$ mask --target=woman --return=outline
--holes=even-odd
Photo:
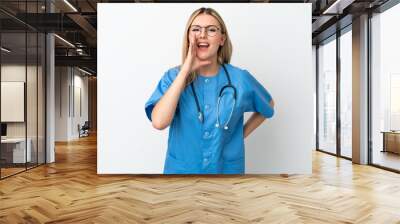
[[[232,45],[225,25],[222,19],[216,11],[210,8],[200,8],[192,14],[186,26],[183,46],[182,65],[168,70],[161,79],[157,87],[145,106],[146,115],[151,121],[154,128],[161,130],[170,126],[169,133],[168,147],[164,169],[164,174],[244,174],[244,138],[253,132],[265,119],[274,116],[273,101],[268,92],[249,72],[229,64],[232,52]],[[243,112],[254,112],[244,126],[243,125]]]

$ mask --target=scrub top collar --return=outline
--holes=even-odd
[[[214,79],[221,75],[223,71],[222,65],[219,65],[218,73],[212,76],[205,76],[201,74],[197,74],[197,77],[200,79]]]

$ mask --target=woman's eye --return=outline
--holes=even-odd
[[[190,31],[195,32],[199,32],[199,29],[198,28],[194,28]]]
[[[207,30],[209,31],[207,32],[213,32],[211,33],[217,32],[217,29],[213,28],[211,28]]]

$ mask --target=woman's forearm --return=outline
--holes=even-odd
[[[244,138],[245,138],[251,133],[259,126],[263,123],[266,118],[259,113],[256,112],[251,115],[251,116],[247,121],[244,127]],[[269,103],[273,109],[275,104],[273,99],[271,99]]]
[[[186,79],[189,72],[183,69],[177,74],[177,76],[171,85],[165,93],[157,103],[153,109],[151,116],[152,118],[152,123],[153,127],[160,130],[164,129],[170,125],[174,116],[180,96],[186,85]]]
[[[255,111],[247,121],[245,125],[244,126],[244,138],[245,138],[251,133],[259,126],[263,123],[266,118],[259,113],[256,112]]]

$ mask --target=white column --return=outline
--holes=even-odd
[[[352,71],[353,76],[352,79],[352,92],[353,96],[352,105],[352,162],[359,164],[368,164],[368,81],[368,16],[365,14],[353,20],[352,29],[352,64],[353,62]]]
[[[47,87],[46,98],[47,96],[46,121],[46,131],[47,129],[46,136],[46,141],[47,145],[46,152],[46,163],[51,163],[55,161],[55,148],[54,144],[55,126],[55,70],[54,72],[55,64],[55,57],[54,50],[55,46],[54,41],[54,34],[47,34],[46,39],[47,50],[46,52],[47,68],[46,66],[47,72],[47,78],[46,76]]]
[[[55,146],[54,142],[55,130],[55,45],[54,34],[50,33],[46,35],[46,97],[46,163],[50,163],[55,162]],[[47,12],[54,12],[54,6],[50,1],[46,1]]]

